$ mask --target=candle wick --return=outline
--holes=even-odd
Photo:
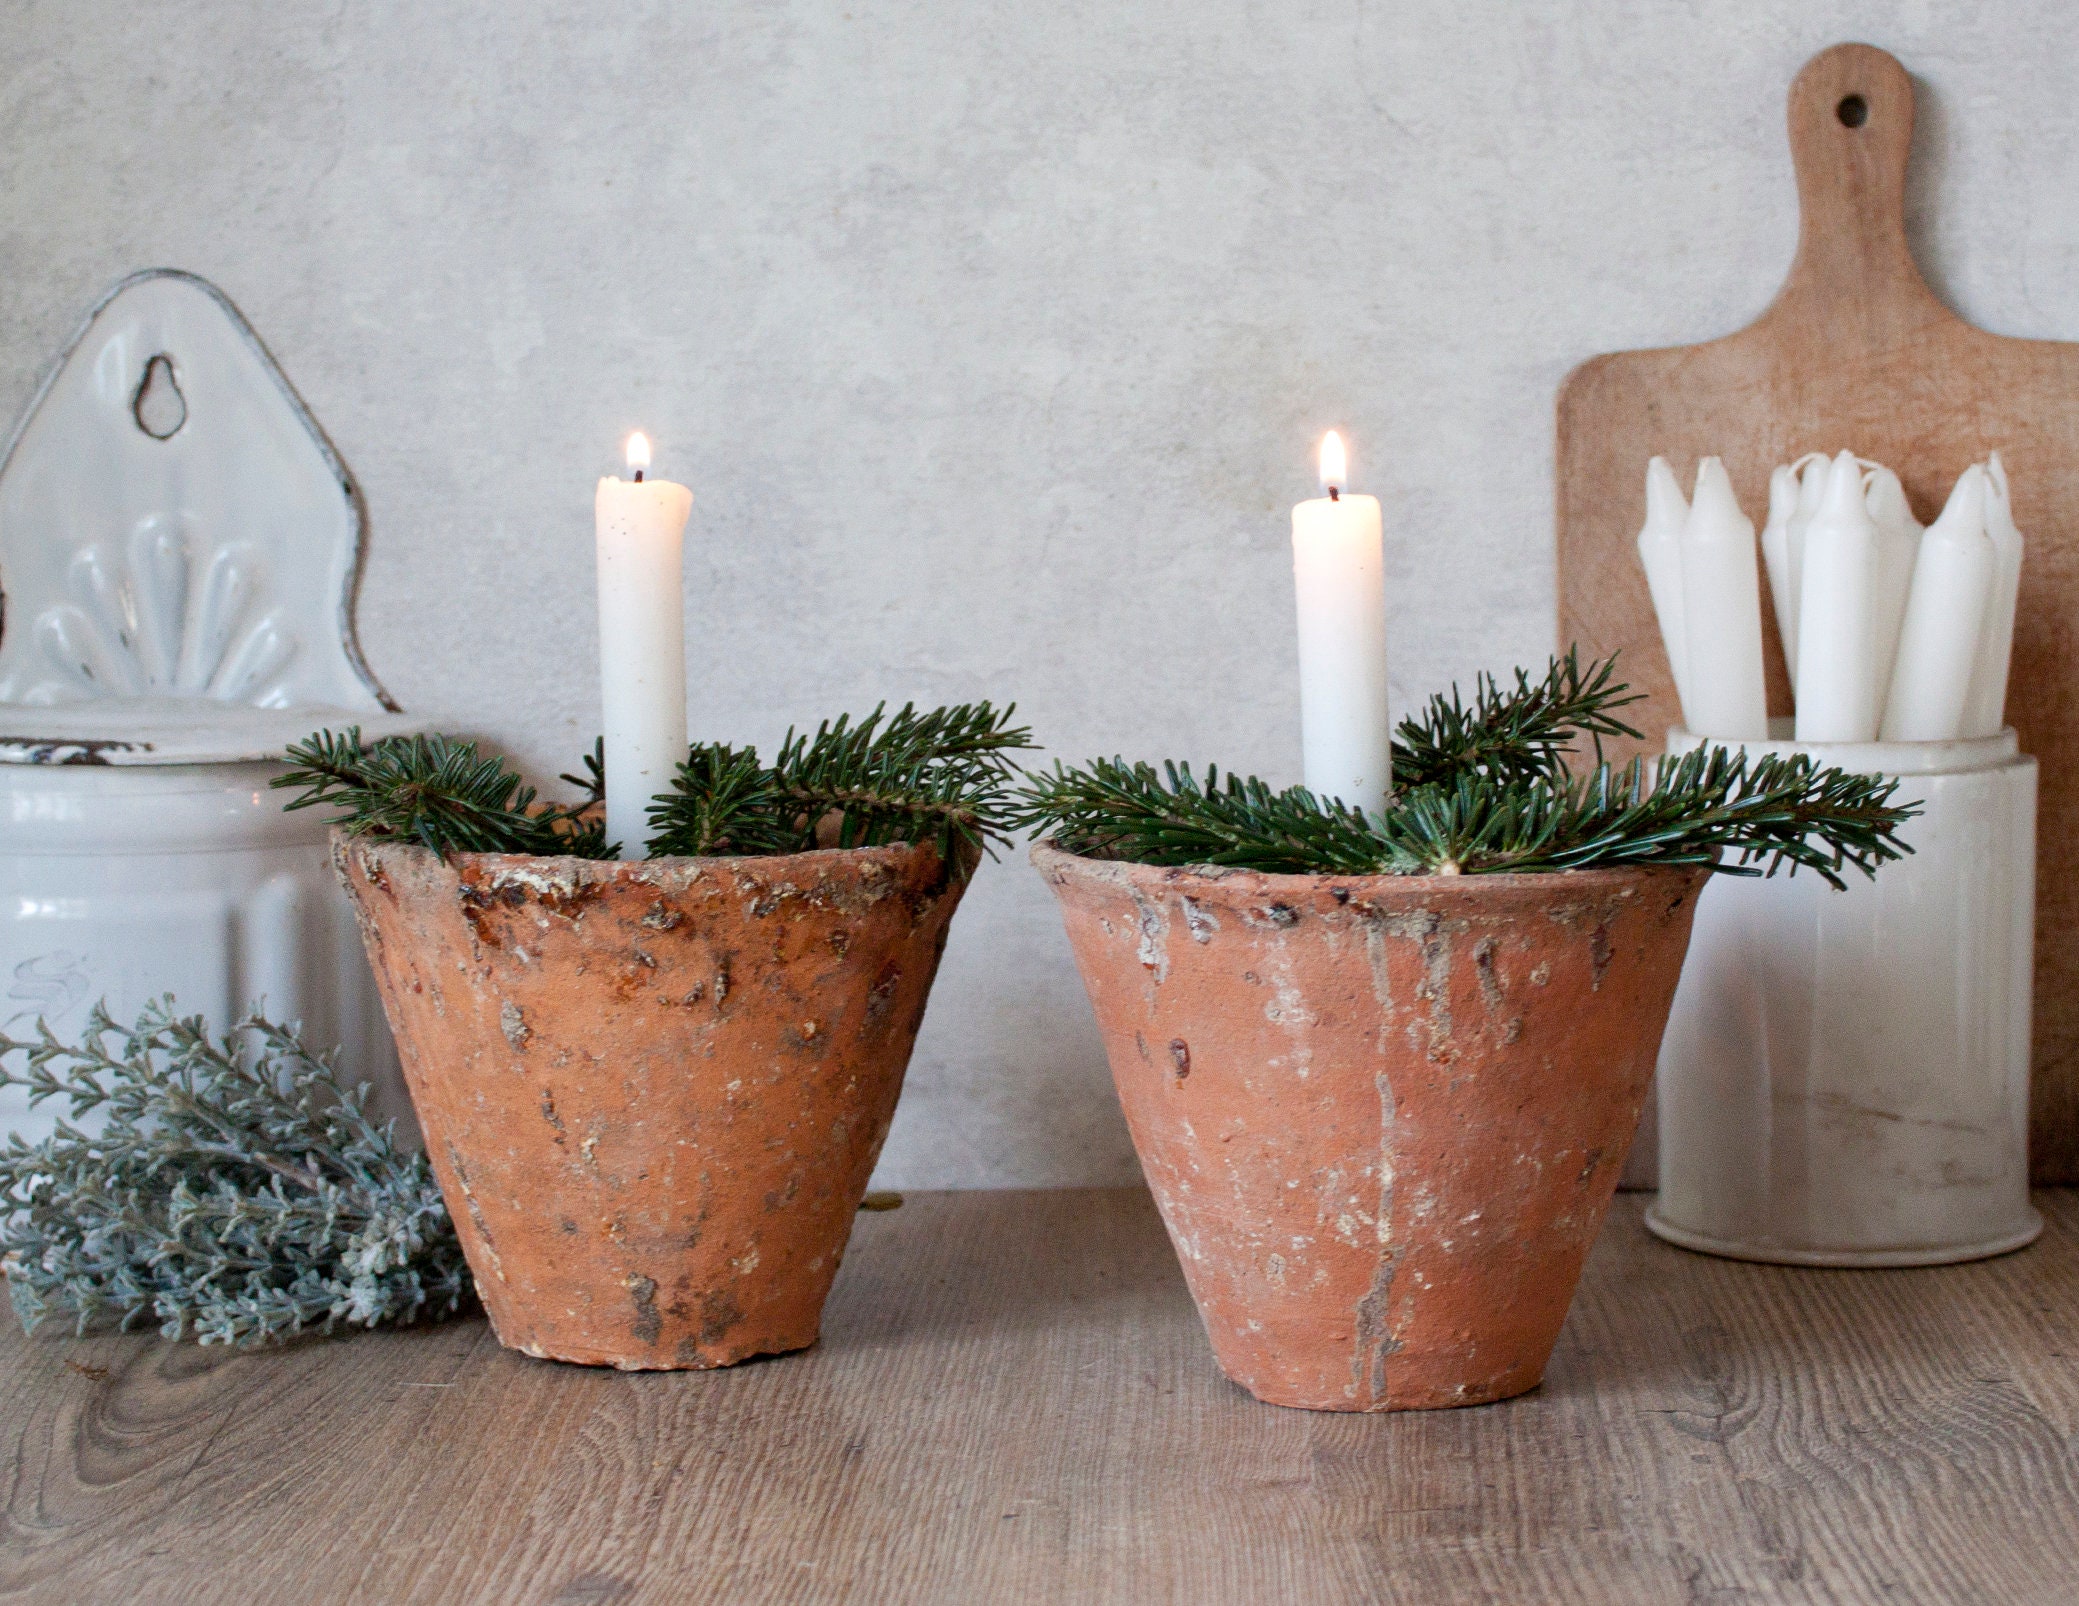
[[[1340,497],[1338,487],[1332,485],[1328,487],[1328,493],[1330,501],[1339,501]]]
[[[633,483],[643,483],[645,470],[636,467],[633,474]]]

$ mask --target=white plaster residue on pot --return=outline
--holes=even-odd
[[[1134,887],[1131,892],[1137,913],[1139,934],[1138,957],[1141,965],[1151,973],[1153,983],[1159,985],[1167,979],[1169,964],[1166,948],[1169,931],[1167,911],[1158,899],[1150,898]]]

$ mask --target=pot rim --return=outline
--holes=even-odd
[[[1032,843],[1030,859],[1043,872],[1052,864],[1084,879],[1109,879],[1122,875],[1139,882],[1157,878],[1165,884],[1187,882],[1212,887],[1252,884],[1261,886],[1316,889],[1333,886],[1434,893],[1472,893],[1481,888],[1503,891],[1613,888],[1661,877],[1698,878],[1716,873],[1710,865],[1621,865],[1545,871],[1481,872],[1461,875],[1321,872],[1285,873],[1209,865],[1167,866],[1128,860],[1103,859],[1072,853],[1050,837]]]
[[[444,857],[420,843],[397,837],[349,834],[336,824],[328,827],[335,846],[419,855],[456,870],[468,866],[491,870],[540,867],[570,867],[581,876],[606,878],[620,872],[684,866],[739,868],[800,866],[812,870],[873,861],[900,863],[923,853],[938,860],[937,848],[929,843],[897,843],[838,848],[818,848],[790,854],[754,855],[665,856],[646,859],[602,860],[573,855],[533,855],[513,853],[467,852]]]

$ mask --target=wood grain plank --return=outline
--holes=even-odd
[[[1260,1405],[1218,1376],[1161,1227],[1144,1193],[914,1195],[899,1212],[862,1216],[815,1352],[708,1374],[611,1374],[531,1361],[497,1348],[480,1321],[233,1356],[133,1337],[0,1336],[0,1600],[511,1602],[1185,1602],[1879,1600],[2069,1601],[2079,1540],[2079,1195],[2039,1195],[2050,1227],[2036,1247],[1991,1263],[1927,1271],[1821,1272],[1713,1261],[1651,1240],[1638,1201],[1620,1197],[1540,1392],[1496,1407],[1395,1417],[1317,1415]]]

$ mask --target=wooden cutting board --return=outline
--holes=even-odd
[[[1599,355],[1570,374],[1557,402],[1558,639],[1598,656],[1621,648],[1626,676],[1650,698],[1629,713],[1654,752],[1679,711],[1634,542],[1643,519],[1645,466],[1652,455],[1667,456],[1687,489],[1701,455],[1721,456],[1749,516],[1764,522],[1770,469],[1809,451],[1851,450],[1895,468],[1921,521],[1934,518],[1959,472],[1998,448],[2012,477],[2015,517],[2027,540],[2007,713],[2024,750],[2041,760],[2031,1158],[2039,1182],[2079,1183],[2079,881],[2070,872],[2079,853],[2079,370],[2079,344],[1998,337],[1966,324],[1936,298],[1913,263],[1904,232],[1903,192],[1913,116],[1912,82],[1895,57],[1868,45],[1839,44],[1809,61],[1790,88],[1788,124],[1800,206],[1799,244],[1786,283],[1758,321],[1706,344]],[[1771,713],[1790,712],[1789,689],[1765,583],[1762,587]],[[1998,254],[2002,242],[1987,239],[1974,248]]]

